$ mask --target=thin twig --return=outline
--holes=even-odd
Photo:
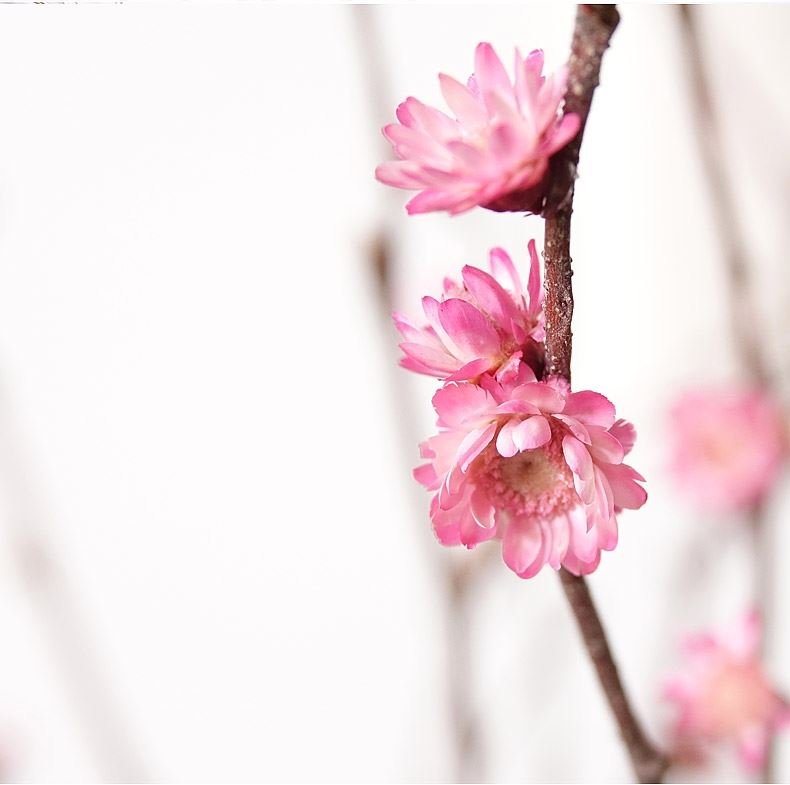
[[[571,606],[587,650],[618,726],[637,778],[642,783],[662,783],[668,764],[666,758],[658,752],[647,738],[633,711],[626,694],[610,649],[604,629],[585,580],[562,569],[559,574],[567,598]]]
[[[572,339],[571,323],[573,310],[572,277],[572,262],[570,254],[571,221],[574,186],[582,139],[594,92],[598,84],[602,58],[619,20],[619,15],[614,5],[579,5],[577,11],[570,61],[565,111],[578,113],[583,124],[575,140],[557,155],[552,163],[553,182],[544,213],[545,217],[546,357],[548,375],[560,376],[570,382]],[[601,622],[584,578],[561,569],[560,574],[562,585],[629,754],[636,775],[640,782],[662,782],[668,761],[648,741],[628,701]]]
[[[708,186],[708,198],[720,240],[727,285],[730,328],[737,358],[751,385],[776,394],[776,382],[761,337],[760,309],[758,304],[748,245],[743,236],[732,191],[725,175],[727,167],[722,145],[720,127],[711,93],[710,77],[706,71],[702,46],[696,17],[697,11],[692,6],[678,5],[681,35],[688,54],[688,70],[692,92],[692,112],[699,152]],[[768,649],[774,583],[772,571],[773,551],[770,541],[770,533],[762,502],[757,502],[746,511],[746,518],[752,534],[756,603],[764,621],[761,654],[764,660]],[[762,782],[772,782],[774,778],[773,745],[769,739],[761,776]]]

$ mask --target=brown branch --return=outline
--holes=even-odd
[[[587,650],[618,726],[622,740],[626,746],[637,780],[642,783],[661,783],[668,764],[665,757],[655,749],[644,733],[630,705],[608,644],[607,638],[585,580],[562,569],[559,574],[564,591],[573,611]]]
[[[688,72],[690,76],[693,121],[717,235],[721,240],[723,261],[727,284],[730,326],[736,355],[747,377],[753,385],[775,393],[776,384],[761,336],[760,311],[751,270],[749,247],[740,228],[735,200],[725,174],[727,168],[718,120],[712,95],[710,77],[705,68],[704,55],[696,17],[698,12],[692,6],[678,5],[680,29],[688,56]],[[763,504],[758,501],[745,513],[752,533],[756,603],[764,620],[762,658],[766,655],[773,598],[774,580],[771,569],[773,550]],[[773,782],[773,746],[770,739],[760,781]]]
[[[548,375],[560,375],[570,380],[573,300],[571,281],[570,231],[573,197],[581,144],[595,88],[598,84],[602,59],[619,21],[619,15],[615,5],[582,5],[578,6],[569,62],[569,72],[564,112],[577,114],[581,120],[581,128],[573,141],[553,158],[551,168],[552,182],[543,214],[546,219],[544,248],[546,300],[545,304],[547,371]]]
[[[570,383],[572,340],[571,324],[573,309],[572,278],[572,262],[570,254],[571,221],[574,186],[582,139],[594,92],[598,84],[602,59],[620,17],[614,5],[578,5],[574,31],[564,112],[576,112],[583,123],[575,140],[554,157],[552,164],[553,181],[544,212],[545,219],[546,354],[548,375],[561,376]],[[668,761],[648,741],[628,701],[601,622],[584,578],[573,575],[563,569],[560,573],[561,582],[589,654],[629,754],[637,778],[643,783],[662,782]]]

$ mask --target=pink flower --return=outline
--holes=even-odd
[[[511,82],[503,65],[490,44],[480,43],[475,51],[475,73],[465,86],[446,74],[439,74],[441,91],[456,119],[409,96],[395,112],[400,124],[388,124],[383,130],[399,160],[383,163],[376,170],[376,178],[387,185],[421,192],[405,206],[410,214],[444,210],[456,215],[479,205],[498,211],[540,211],[549,158],[568,143],[579,131],[580,121],[576,114],[559,115],[559,108],[564,96],[567,74],[566,66],[548,78],[542,76],[544,57],[540,50],[533,51],[524,60],[517,49],[515,55],[515,83]]]
[[[675,743],[680,749],[701,750],[707,743],[730,742],[735,744],[742,763],[749,770],[757,770],[763,764],[768,741],[776,730],[790,723],[790,707],[775,691],[761,667],[758,653],[761,630],[759,615],[752,611],[730,629],[717,636],[710,633],[688,636],[682,645],[687,659],[684,670],[666,681],[665,697],[676,704],[678,714],[674,726]]]
[[[598,566],[601,550],[613,550],[618,539],[616,513],[621,508],[639,509],[647,498],[639,482],[645,479],[622,461],[636,439],[633,426],[615,418],[615,408],[605,397],[590,391],[571,393],[561,380],[538,382],[530,367],[515,359],[493,376],[484,373],[479,384],[450,382],[437,392],[432,400],[438,415],[439,433],[421,444],[421,456],[429,461],[415,470],[415,478],[433,493],[431,516],[436,535],[442,544],[472,546],[495,537],[501,539],[504,562],[523,579],[534,576],[546,563],[556,570],[561,566],[576,574],[588,574]]]
[[[406,356],[400,361],[402,366],[413,371],[449,380],[460,381],[472,379],[485,372],[493,372],[511,358],[524,358],[538,374],[542,373],[543,357],[543,341],[545,336],[539,263],[534,241],[529,242],[531,265],[526,291],[511,259],[503,249],[497,248],[490,250],[490,274],[476,267],[466,266],[462,272],[462,285],[445,278],[442,301],[426,296],[422,302],[428,326],[417,327],[399,313],[393,314],[395,325],[405,340],[399,345]]]
[[[686,392],[671,409],[673,445],[672,469],[681,487],[705,509],[722,512],[746,507],[758,501],[771,486],[782,464],[786,451],[785,427],[779,410],[767,395],[758,390],[706,389]]]

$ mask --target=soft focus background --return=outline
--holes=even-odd
[[[490,40],[508,61],[513,46],[543,48],[552,69],[566,59],[575,9],[569,5],[332,7],[237,4],[0,7],[0,722],[0,774],[22,781],[449,781],[461,776],[490,781],[630,781],[627,762],[553,573],[522,582],[484,551],[449,553],[433,542],[425,495],[410,478],[418,440],[431,432],[430,382],[397,369],[396,335],[387,318],[391,305],[418,316],[419,298],[499,244],[525,266],[527,239],[542,236],[540,220],[485,212],[406,218],[403,193],[391,193],[373,180],[373,166],[388,154],[378,130],[406,94],[438,102],[437,71],[467,77],[477,41]],[[755,572],[749,534],[736,518],[702,519],[675,491],[667,472],[666,407],[687,384],[739,378],[727,314],[721,248],[693,131],[687,57],[673,6],[627,6],[606,62],[584,144],[574,220],[574,385],[603,390],[641,432],[632,462],[649,478],[650,501],[642,511],[623,515],[621,544],[590,580],[629,688],[653,737],[663,739],[670,713],[659,699],[661,678],[675,663],[678,637],[691,629],[728,623],[751,604]],[[749,5],[699,8],[704,48],[721,116],[729,177],[757,278],[765,345],[778,370],[787,375],[790,296],[787,251],[790,7]],[[790,586],[781,566],[790,559],[789,498],[781,492],[772,504],[771,572],[776,575],[768,663],[780,687],[790,693]],[[460,622],[447,564],[477,564]],[[706,777],[736,781],[743,775],[725,755]],[[459,713],[471,724],[473,742],[459,759]],[[391,249],[385,286],[376,265],[383,236]],[[782,742],[777,773],[790,777],[790,749]]]

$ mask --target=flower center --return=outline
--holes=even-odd
[[[524,451],[508,458],[502,457],[492,443],[478,458],[472,466],[475,484],[486,491],[491,502],[496,508],[520,516],[532,516],[551,519],[577,505],[578,499],[574,488],[572,475],[561,451],[561,436],[556,425],[552,423],[552,440],[543,447]]]
[[[704,459],[718,467],[726,467],[732,464],[738,457],[741,447],[736,440],[727,435],[717,431],[704,434],[701,439],[700,446],[700,452]]]
[[[537,449],[520,453],[510,458],[503,458],[497,469],[499,476],[508,487],[518,493],[528,496],[535,496],[544,493],[552,488],[556,484],[558,477],[557,467],[552,463],[545,451]]]
[[[706,687],[703,703],[709,732],[713,735],[729,736],[753,724],[764,724],[770,716],[773,703],[773,695],[759,669],[753,665],[738,663],[722,663],[711,676]]]

